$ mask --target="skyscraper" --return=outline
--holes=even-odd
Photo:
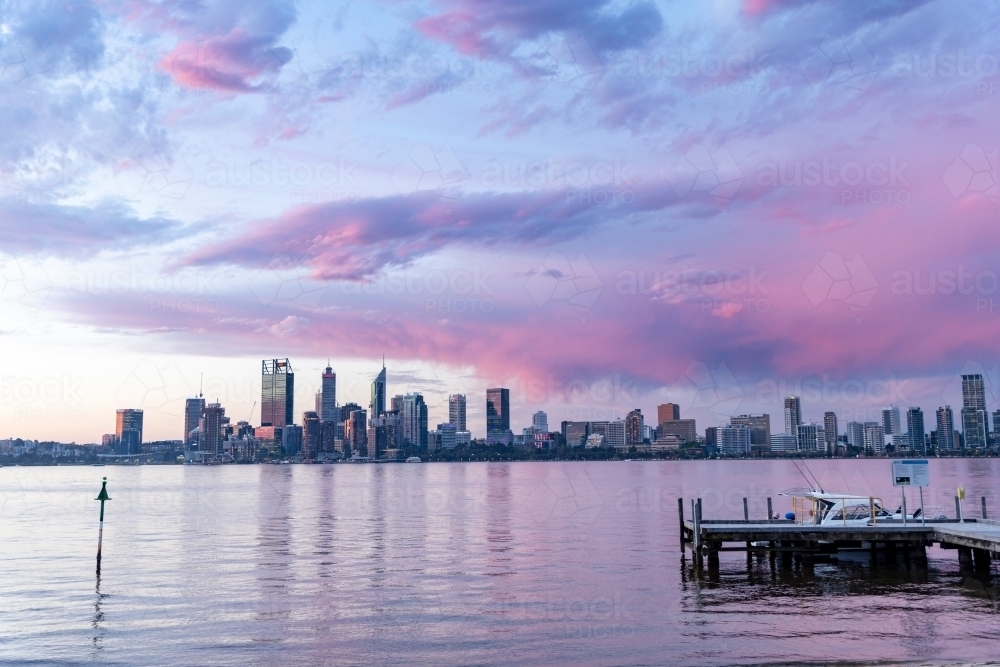
[[[847,443],[851,447],[862,449],[865,447],[865,424],[860,422],[852,421],[847,423],[846,428]]]
[[[877,422],[864,422],[864,446],[868,453],[873,454],[878,454],[882,453],[884,449],[885,439],[884,429],[881,423]]]
[[[411,393],[403,396],[403,437],[405,444],[412,447],[427,448],[428,420],[428,414],[427,407],[421,394],[417,393]]]
[[[391,402],[391,411],[396,412],[402,415],[403,409],[403,395],[397,395],[392,397]]]
[[[926,453],[925,436],[926,436],[923,413],[920,407],[910,407],[907,411],[907,431],[909,448],[913,453],[922,454]]]
[[[352,454],[367,455],[367,415],[365,410],[353,410],[345,423],[345,438],[349,443]]]
[[[643,443],[643,432],[644,420],[640,409],[636,408],[628,413],[625,421],[626,435],[625,437],[627,445],[637,445]]]
[[[900,414],[898,406],[891,405],[881,410],[883,429],[886,435],[897,435],[902,434]]]
[[[200,450],[205,458],[213,458],[222,454],[222,447],[223,439],[222,432],[224,424],[229,422],[225,418],[225,409],[218,403],[212,403],[206,405],[199,423],[200,433]]]
[[[836,449],[838,433],[838,427],[836,414],[831,411],[824,412],[824,429],[826,449],[827,453],[835,453]]]
[[[261,412],[261,426],[283,427],[294,423],[294,374],[288,359],[262,360],[262,389]]]
[[[132,455],[141,453],[143,422],[143,409],[118,409],[116,415],[116,438],[118,445],[118,454]]]
[[[338,421],[336,394],[336,375],[333,371],[332,367],[328,365],[325,369],[321,379],[321,403],[318,410],[321,421]]]
[[[798,432],[798,427],[802,422],[800,398],[792,395],[784,399],[785,432],[796,436]]]
[[[466,396],[463,394],[453,394],[449,396],[449,423],[456,425],[456,431],[466,431],[466,404]]]
[[[371,386],[371,395],[369,409],[370,416],[374,418],[386,412],[386,369],[383,362],[383,367]]]
[[[487,416],[487,434],[494,433],[504,433],[510,431],[509,395],[509,389],[505,388],[492,388],[487,390],[486,414]]]
[[[549,431],[547,415],[544,411],[538,411],[533,415],[532,426],[533,430],[537,433],[548,433]]]
[[[665,421],[680,420],[680,410],[679,405],[671,403],[657,405],[657,425],[661,424]]]
[[[988,434],[990,430],[988,414],[986,410],[986,400],[983,376],[979,374],[961,375],[962,381],[963,407],[961,412],[965,447],[971,449],[987,447],[988,442]]]
[[[302,454],[304,458],[315,458],[315,456],[322,448],[322,424],[318,414],[314,411],[306,411],[302,417]]]
[[[766,452],[771,450],[771,440],[770,419],[769,414],[753,415],[741,415],[731,418],[730,425],[734,427],[744,427],[749,430],[751,439],[751,451],[756,452]]]
[[[936,414],[937,440],[937,445],[938,449],[947,451],[955,448],[954,435],[954,421],[952,409],[946,405],[938,408]]]
[[[206,403],[204,398],[200,397],[186,399],[185,403],[184,422],[184,435],[182,439],[183,443],[187,448],[198,441],[190,435],[198,426]]]

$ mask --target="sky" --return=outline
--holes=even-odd
[[[0,436],[92,442],[113,429],[116,408],[143,408],[146,440],[181,438],[183,399],[201,390],[237,420],[259,421],[260,362],[288,357],[297,375],[296,414],[310,409],[327,359],[338,375],[338,400],[367,404],[370,383],[386,358],[390,393],[424,392],[432,426],[447,419],[447,394],[467,393],[472,434],[484,435],[486,387],[510,386],[515,433],[544,409],[553,428],[563,419],[609,419],[640,407],[653,423],[657,403],[673,401],[703,429],[736,414],[768,412],[780,432],[782,396],[800,394],[807,421],[834,409],[842,421],[875,419],[881,406],[961,407],[960,373],[984,373],[990,410],[1000,409],[996,343],[1000,334],[998,162],[1000,87],[997,2],[717,0],[698,4],[643,0],[285,2],[281,0],[0,0]]]

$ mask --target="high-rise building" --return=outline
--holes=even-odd
[[[636,408],[628,413],[625,420],[625,431],[626,429],[625,440],[627,445],[638,445],[643,443],[643,432],[644,420],[640,409]]]
[[[917,454],[924,454],[926,451],[926,436],[923,413],[920,407],[910,407],[907,411],[907,438],[910,451]]]
[[[391,411],[369,420],[368,439],[368,454],[370,458],[379,458],[387,449],[400,449],[403,445],[403,435],[402,431],[403,419],[401,414]]]
[[[225,409],[218,403],[211,403],[206,405],[199,423],[200,435],[200,449],[203,457],[212,458],[223,453],[223,428],[228,421],[225,417]]]
[[[981,410],[986,410],[986,401],[984,384],[984,380],[982,374],[961,375],[962,383],[963,407],[968,408],[973,408]]]
[[[261,412],[261,426],[283,427],[294,423],[294,374],[288,359],[262,360],[262,389]]]
[[[802,422],[801,409],[801,405],[799,397],[793,396],[789,396],[784,399],[784,410],[785,432],[796,436],[798,432],[798,427]]]
[[[365,455],[367,451],[367,413],[363,410],[353,410],[345,424],[345,438],[349,443],[352,454]]]
[[[302,449],[302,426],[293,424],[289,424],[281,428],[281,445],[286,456],[294,456],[300,454]]]
[[[454,424],[449,422],[450,423],[445,423],[439,424],[437,428],[438,434],[438,446],[443,449],[455,449],[457,442],[457,438],[456,436],[457,430]]]
[[[383,367],[371,386],[371,395],[369,409],[369,413],[372,417],[376,417],[386,412],[386,369],[383,362]]]
[[[322,411],[322,389],[316,391],[314,398],[314,410],[318,416]]]
[[[963,407],[961,412],[964,442],[965,448],[970,449],[983,448],[987,446],[988,440],[987,441],[988,428],[986,414],[985,410],[972,407]]]
[[[183,442],[185,447],[189,447],[193,444],[197,444],[197,439],[192,436],[192,432],[197,428],[206,404],[205,399],[200,396],[199,397],[186,399],[185,403],[184,422],[184,433]]]
[[[818,424],[812,423],[799,424],[797,428],[797,449],[801,451],[818,451],[821,439],[825,448],[825,435],[821,436],[823,430]]]
[[[535,433],[545,433],[549,432],[547,417],[547,414],[543,411],[538,411],[533,415],[532,422],[532,427]]]
[[[864,447],[867,452],[871,454],[880,454],[884,451],[885,439],[884,428],[880,422],[864,422]]]
[[[463,394],[453,394],[449,396],[449,423],[455,424],[457,431],[467,431],[466,412],[466,396]]]
[[[305,458],[314,458],[316,454],[320,452],[322,448],[322,423],[317,412],[313,411],[306,411],[302,417],[302,453]]]
[[[403,395],[397,395],[392,397],[391,402],[391,411],[396,412],[402,415],[403,407]]]
[[[321,400],[317,411],[320,417],[321,421],[338,421],[336,394],[336,375],[331,366],[329,364],[322,373],[320,390],[321,396]]]
[[[865,425],[860,422],[852,421],[847,423],[846,428],[847,444],[851,447],[862,449],[865,447]]]
[[[561,432],[563,439],[568,447],[576,447],[584,445],[591,432],[591,423],[586,421],[563,421],[561,424]]]
[[[487,432],[488,438],[490,433],[503,433],[510,432],[510,420],[509,389],[505,388],[492,388],[487,390],[486,412],[487,428]]]
[[[351,413],[358,410],[362,410],[361,406],[355,403],[351,402],[337,408],[339,409],[340,415],[340,423],[346,423],[350,418]]]
[[[771,452],[792,452],[796,451],[798,444],[798,436],[797,435],[783,433],[779,434],[771,434]]]
[[[902,433],[900,414],[898,406],[892,405],[881,410],[883,428],[885,435],[897,435]]]
[[[829,453],[835,453],[836,449],[838,434],[838,427],[836,414],[831,411],[824,412],[824,430],[826,450]]]
[[[707,427],[705,431],[705,446],[711,448],[718,448],[718,432],[720,427]],[[660,440],[659,427],[657,430],[657,439]]]
[[[118,409],[116,415],[116,436],[118,447],[118,454],[132,455],[141,453],[143,424],[143,409]]]
[[[732,427],[744,427],[749,430],[751,439],[751,451],[756,452],[765,452],[771,450],[771,440],[770,419],[769,414],[753,415],[748,414],[732,417],[730,423]]]
[[[718,446],[721,453],[725,455],[740,455],[749,454],[751,450],[751,439],[750,430],[743,426],[736,426],[728,425],[717,429],[717,434]]]
[[[620,419],[609,422],[604,422],[604,431],[606,446],[613,447],[626,447],[626,430],[625,421]]]
[[[428,443],[428,411],[422,395],[417,393],[403,395],[402,407],[403,425],[403,440],[407,446],[419,448],[426,448]]]
[[[656,438],[661,439],[667,436],[676,436],[682,443],[695,442],[697,439],[696,419],[663,420],[656,428]]]
[[[680,419],[680,409],[678,404],[666,403],[657,406],[657,425],[661,424],[665,421],[674,421]]]
[[[952,409],[947,405],[938,408],[936,412],[937,446],[939,450],[949,451],[955,448],[954,433],[954,421]]]

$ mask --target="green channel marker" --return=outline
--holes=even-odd
[[[106,489],[107,479],[105,476],[102,482],[102,488],[97,498],[101,503],[100,513],[99,534],[96,567],[96,574],[99,576],[101,572],[101,555],[103,534],[104,512],[104,502],[110,500]]]

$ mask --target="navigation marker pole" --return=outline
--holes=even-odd
[[[105,501],[110,500],[106,488],[107,478],[103,476],[102,488],[96,500],[101,501],[99,531],[99,536],[96,565],[96,574],[100,577],[101,569],[101,556],[103,533],[104,511],[104,505]]]

